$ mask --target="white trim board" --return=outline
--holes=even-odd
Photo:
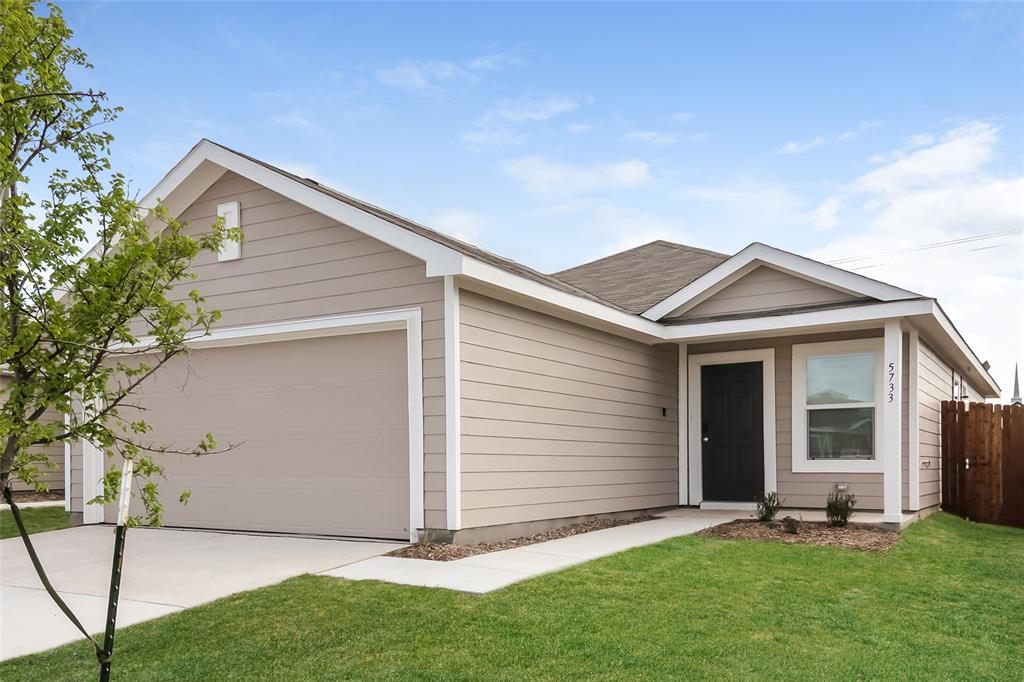
[[[880,337],[792,345],[792,418],[792,472],[797,473],[882,473],[888,453],[885,448],[882,433],[883,414],[884,364],[883,341]],[[874,369],[873,436],[874,460],[810,460],[807,456],[806,362],[809,357],[819,355],[840,355],[870,351],[875,357]]]
[[[444,276],[445,373],[445,429],[446,455],[445,460],[447,529],[452,530],[461,530],[461,376],[460,353],[461,334],[460,325],[460,297],[459,288],[453,276]]]
[[[908,405],[908,504],[910,511],[919,511],[921,507],[920,496],[920,405],[919,382],[920,344],[919,332],[912,328],[909,332],[909,349],[908,362],[909,366]]]
[[[762,243],[754,242],[702,276],[644,312],[643,317],[653,321],[659,320],[678,308],[688,309],[761,265],[770,266],[791,275],[812,281],[850,294],[875,298],[881,301],[889,301],[917,297],[915,293],[877,281],[873,279],[772,247]]]
[[[689,481],[689,505],[700,504],[704,509],[700,428],[701,418],[701,368],[705,365],[762,362],[763,403],[764,487],[765,492],[777,491],[775,380],[775,352],[773,348],[758,349],[689,355],[687,363],[689,378],[687,419],[688,423]]]
[[[423,467],[424,451],[422,352],[422,316],[420,308],[403,308],[362,313],[215,329],[208,335],[190,340],[189,347],[194,348],[225,347],[319,337],[398,330],[405,330],[407,341],[407,385],[408,407],[410,517],[409,540],[415,542],[424,524],[424,484]],[[93,475],[86,467],[91,458],[99,458],[96,480],[102,475],[102,453],[93,447],[94,453],[83,451],[83,471]],[[103,509],[91,505],[99,514],[85,517],[84,523],[99,523],[103,521]],[[146,347],[153,340],[140,337],[138,345],[121,347],[126,350]],[[88,512],[90,505],[85,504],[84,508]],[[92,498],[86,495],[85,502]]]

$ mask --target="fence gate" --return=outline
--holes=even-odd
[[[995,405],[982,403],[965,404],[959,401],[943,401],[941,414],[942,496],[941,509],[974,521],[1024,527],[1024,406]]]

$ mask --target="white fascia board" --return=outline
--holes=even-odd
[[[882,301],[891,301],[915,297],[915,293],[854,273],[760,243],[753,243],[721,264],[643,313],[643,317],[657,321],[683,305],[695,304],[705,295],[727,285],[761,264],[777,268],[795,276],[810,280],[855,295],[867,296]]]
[[[692,341],[713,337],[764,332],[781,331],[815,326],[862,322],[908,316],[931,314],[935,302],[931,299],[914,299],[809,312],[785,314],[775,316],[711,322],[670,325],[665,326],[665,341],[679,340]]]
[[[617,310],[611,307],[589,299],[562,291],[542,283],[515,274],[489,264],[465,256],[462,264],[461,275],[499,287],[602,321],[652,337],[651,341],[658,341],[664,338],[665,327],[659,323],[646,320],[639,316]]]

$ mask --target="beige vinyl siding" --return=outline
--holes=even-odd
[[[38,448],[33,451],[46,455],[49,462],[57,468],[50,469],[40,462],[35,464],[40,474],[41,479],[51,492],[62,492],[65,486],[64,475],[64,447],[61,441],[48,446]],[[63,415],[54,410],[47,410],[40,419],[45,422],[63,422]],[[19,480],[12,477],[11,482],[11,490],[16,491],[35,491],[35,486],[26,484]],[[0,387],[4,386],[12,379],[6,375],[0,375]],[[0,393],[0,401],[4,395]]]
[[[674,505],[678,503],[678,477],[677,346],[647,346],[464,290],[460,293],[462,470],[462,524],[464,528]]]
[[[826,496],[837,482],[847,483],[858,500],[858,508],[875,510],[883,507],[882,473],[793,473],[792,465],[792,346],[796,344],[878,337],[882,336],[882,329],[873,329],[838,333],[784,337],[689,345],[688,354],[695,354],[767,348],[773,348],[775,355],[776,405],[776,450],[778,491],[786,506],[806,508],[820,508],[824,506]],[[908,439],[905,431],[903,439],[904,507],[908,504],[906,474],[908,454]],[[909,384],[906,380],[908,376],[905,370],[903,390],[904,409],[908,404]],[[905,349],[904,360],[908,357]],[[908,423],[906,416],[903,425]]]
[[[767,310],[807,305],[832,303],[853,300],[851,295],[780,271],[767,266],[760,266],[683,313],[678,308],[667,317],[693,318]]]
[[[922,509],[937,505],[940,501],[941,479],[941,402],[950,399],[952,388],[952,370],[938,355],[932,348],[922,341],[919,346],[918,361],[918,389],[919,415],[920,501]]]
[[[444,475],[444,326],[442,278],[426,278],[425,263],[242,177],[228,171],[184,212],[180,219],[192,222],[186,233],[195,234],[209,230],[215,219],[218,204],[237,200],[240,205],[240,222],[246,236],[239,261],[217,262],[216,254],[202,253],[192,268],[199,280],[182,285],[176,295],[183,299],[195,287],[208,299],[206,305],[223,313],[218,328],[398,308],[418,308],[422,310],[423,353],[425,524],[429,529],[446,527]]]

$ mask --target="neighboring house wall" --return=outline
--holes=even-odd
[[[688,355],[743,350],[770,348],[775,350],[776,450],[778,493],[788,507],[824,508],[826,495],[833,490],[835,482],[849,483],[850,491],[856,495],[859,509],[883,509],[883,474],[876,473],[793,473],[792,468],[792,345],[863,338],[882,337],[882,329],[872,329],[850,332],[795,336],[688,345]],[[902,453],[903,483],[903,507],[909,508],[908,496],[907,465],[909,448],[907,407],[909,396],[907,339],[905,334],[903,396],[904,428]]]
[[[462,470],[462,524],[465,528],[677,505],[678,501],[677,347],[642,344],[463,290],[460,295]]]
[[[766,266],[757,268],[683,313],[678,308],[667,317],[695,318],[784,308],[817,304],[824,304],[856,300],[850,294],[797,277]]]
[[[245,234],[241,260],[218,262],[215,254],[203,252],[192,267],[199,279],[181,285],[179,299],[195,287],[207,298],[206,307],[221,310],[218,328],[387,309],[417,307],[422,309],[424,422],[425,524],[428,528],[445,528],[444,345],[443,279],[425,277],[425,263],[324,216],[236,174],[226,173],[179,217],[192,223],[185,232],[192,234],[208,231],[214,222],[218,204],[238,200],[241,208],[240,222]],[[81,511],[81,494],[79,490],[73,511]],[[80,461],[81,449],[75,450]]]
[[[57,468],[49,469],[41,462],[34,465],[39,469],[41,479],[46,485],[50,491],[58,492],[63,490],[65,486],[64,473],[64,448],[62,443],[56,443],[49,446],[35,449],[34,451],[46,455],[48,460]],[[26,484],[17,479],[11,478],[11,487],[12,491],[35,491],[35,486]],[[63,422],[63,415],[53,410],[47,410],[40,419],[46,422]],[[12,379],[6,375],[0,375],[0,387],[4,387]]]

